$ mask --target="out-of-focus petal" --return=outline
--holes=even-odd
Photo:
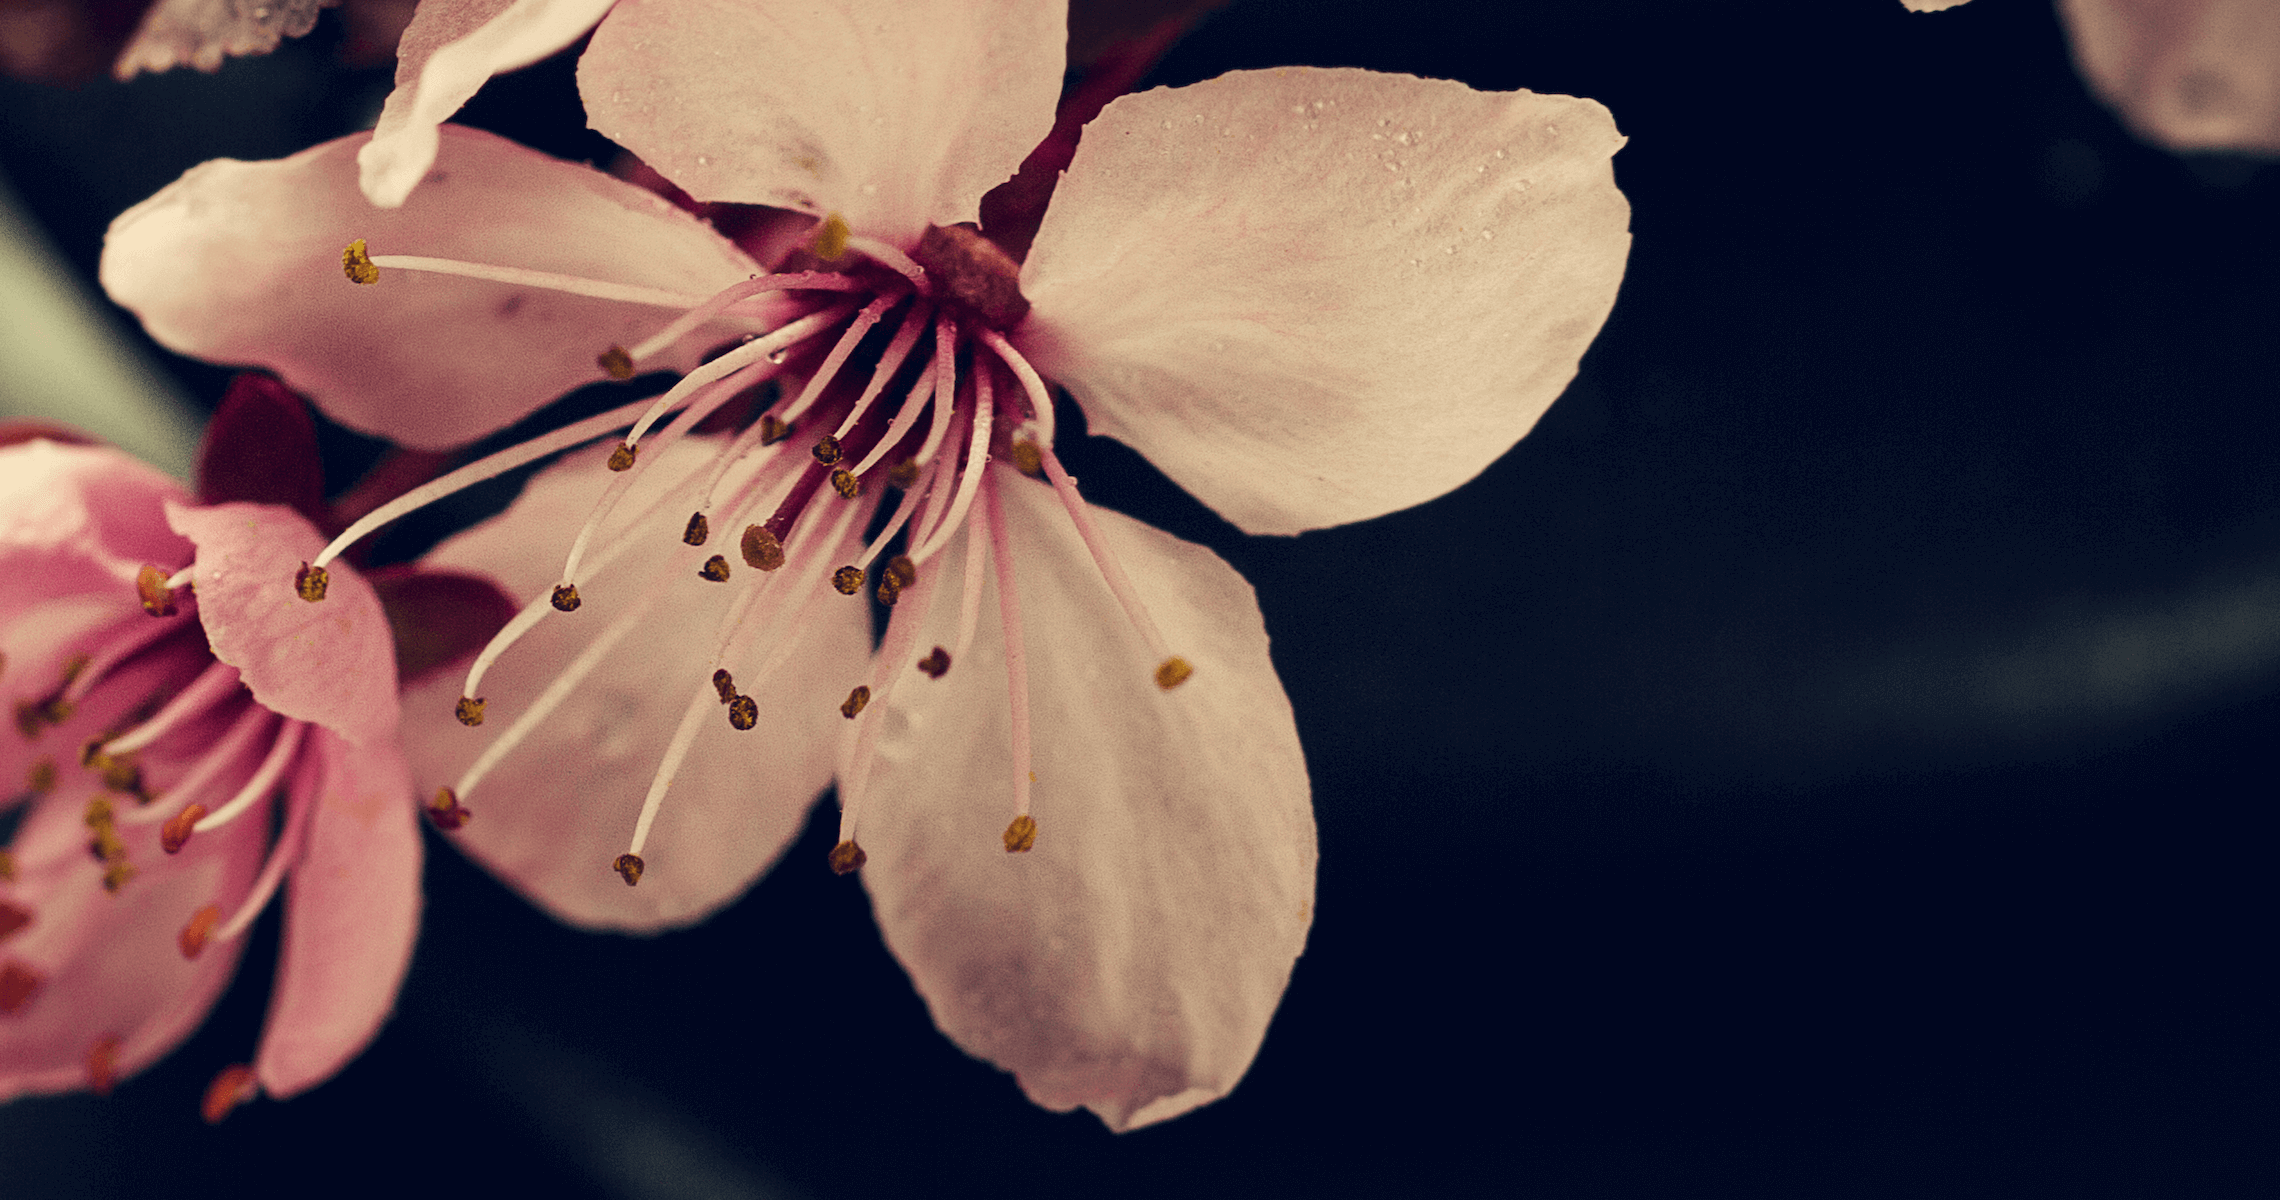
[[[419,921],[421,844],[408,770],[400,751],[389,741],[358,748],[326,730],[317,730],[304,755],[296,788],[315,789],[306,845],[289,883],[276,987],[255,1067],[264,1090],[283,1099],[328,1079],[368,1044],[390,1011],[409,961]]]
[[[179,483],[124,453],[106,446],[68,445],[37,439],[0,449],[0,618],[9,617],[22,606],[50,598],[102,591],[113,583],[130,594],[138,569],[147,562],[170,570],[188,562],[191,546],[163,522],[162,503],[188,497]]]
[[[386,618],[370,585],[344,563],[333,563],[326,598],[314,603],[301,599],[294,586],[298,572],[322,550],[325,540],[300,515],[280,506],[245,504],[194,506],[170,503],[165,512],[174,529],[197,545],[195,585],[199,615],[215,658],[238,668],[243,682],[262,705],[285,716],[317,723],[361,744],[392,735],[397,723],[395,663]]]
[[[259,3],[244,3],[239,0],[159,0],[144,14],[141,24],[116,61],[113,74],[123,82],[141,71],[161,72],[183,65],[207,72],[218,71],[226,57],[264,54],[274,50],[283,38],[303,36],[313,28],[320,10],[340,0],[263,0]]]
[[[100,277],[113,299],[137,313],[153,336],[172,349],[214,361],[267,366],[343,424],[422,450],[457,446],[511,423],[571,388],[603,378],[595,357],[613,345],[631,345],[676,317],[674,311],[505,284],[386,268],[372,287],[349,283],[340,262],[351,239],[368,238],[372,254],[415,254],[526,268],[706,296],[757,271],[751,261],[709,228],[642,189],[478,131],[446,127],[436,171],[402,209],[374,210],[356,190],[353,157],[365,134],[337,140],[279,161],[209,161],[115,220],[107,238]],[[700,332],[661,365],[687,369],[718,335]]]
[[[12,967],[40,978],[37,989],[12,1012],[0,1013],[0,1097],[88,1088],[90,1052],[100,1039],[118,1039],[110,1061],[116,1078],[132,1075],[165,1054],[197,1027],[234,973],[244,939],[207,948],[196,960],[186,960],[177,945],[178,932],[200,907],[242,896],[262,860],[264,822],[258,812],[214,836],[195,838],[178,856],[161,855],[151,826],[143,826],[129,848],[138,875],[115,895],[102,887],[103,867],[89,857],[83,800],[37,804],[14,840],[17,881],[0,885],[0,898],[28,911],[33,919],[0,945],[0,974]]]
[[[830,778],[838,700],[863,673],[869,644],[867,609],[857,600],[816,608],[802,624],[763,634],[745,660],[726,664],[758,703],[758,728],[737,732],[718,708],[708,715],[642,853],[648,870],[631,889],[610,868],[629,843],[645,793],[690,697],[710,684],[716,628],[734,593],[763,577],[735,559],[739,528],[717,518],[711,546],[688,548],[675,537],[694,500],[678,497],[622,557],[579,586],[584,604],[572,614],[553,614],[505,654],[479,685],[488,710],[481,728],[463,728],[453,715],[465,672],[443,671],[405,690],[406,744],[423,797],[451,784],[661,573],[672,578],[664,598],[555,712],[463,800],[473,819],[451,837],[512,886],[566,922],[593,928],[645,931],[695,922],[740,894],[781,852]],[[439,546],[425,564],[487,575],[519,602],[545,595],[557,581],[571,535],[609,479],[601,450],[585,449],[534,479],[509,511]],[[645,463],[646,474],[616,509],[622,522],[689,475],[712,447],[690,439]],[[798,639],[799,647],[772,680],[754,687],[750,673],[784,636]],[[727,584],[704,582],[695,573],[707,555],[724,551],[735,566]]]
[[[1480,93],[1460,84],[1354,70],[1295,69],[1231,74],[1199,85],[1118,98],[1090,126],[1047,212],[1021,278],[1034,309],[1014,341],[1075,394],[1095,431],[1126,441],[1232,522],[1253,533],[1290,533],[1378,516],[1446,493],[1504,454],[1562,391],[1614,302],[1628,249],[1628,205],[1614,184],[1609,157],[1624,143],[1605,108],[1590,100],[1525,93]]]
[[[1904,7],[1915,12],[1937,12],[1959,6],[1968,0],[1901,0]]]
[[[592,127],[629,148],[700,201],[742,201],[845,217],[854,230],[909,248],[928,225],[975,220],[981,194],[1010,176],[1052,123],[1065,51],[1066,5],[1045,0],[829,0],[800,4],[754,4],[733,0],[623,0],[598,29],[579,65],[580,87]]]
[[[399,207],[434,165],[438,150],[438,127],[470,99],[491,76],[533,63],[568,46],[593,27],[614,0],[423,0],[398,43],[395,88],[386,100],[372,139],[357,154],[360,188],[374,205]]]
[[[1250,587],[1216,555],[1103,509],[1093,513],[1192,678],[1170,693],[1154,686],[1151,661],[1047,488],[1014,478],[1005,486],[1025,621],[1035,752],[1035,849],[1008,855],[1000,839],[1011,817],[1008,682],[997,622],[986,618],[974,647],[940,679],[904,678],[891,697],[856,836],[869,855],[863,872],[889,946],[908,969],[939,1026],[966,1050],[1012,1070],[1033,1101],[1058,1111],[1084,1105],[1120,1131],[1168,1118],[1226,1093],[1250,1065],[1311,923],[1315,846],[1307,777],[1290,707],[1269,660],[1267,638]],[[954,644],[957,602],[937,602],[919,644]],[[963,561],[956,543],[936,563]],[[993,585],[982,609],[996,612]]]
[[[2081,72],[2139,135],[2173,148],[2191,150],[2231,150],[2280,155],[2280,5],[2267,0],[2060,0],[2059,4]]]

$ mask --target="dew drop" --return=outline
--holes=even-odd
[[[772,364],[780,365],[787,359],[788,351],[784,347],[768,352],[766,358]]]

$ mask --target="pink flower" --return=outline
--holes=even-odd
[[[581,925],[640,930],[697,919],[742,891],[794,835],[815,795],[836,777],[843,806],[835,868],[862,870],[884,932],[944,1030],[1056,1110],[1086,1105],[1119,1130],[1173,1116],[1230,1090],[1254,1056],[1309,928],[1315,853],[1304,762],[1251,589],[1212,553],[1084,503],[1054,454],[1048,376],[1068,385],[1097,431],[1121,437],[1245,530],[1284,534],[1379,515],[1449,491],[1504,453],[1563,388],[1613,301],[1629,239],[1608,159],[1622,141],[1596,103],[1354,71],[1262,71],[1116,100],[1091,124],[1022,264],[963,224],[1052,124],[1064,32],[1054,3],[762,5],[620,1],[595,30],[579,76],[592,122],[696,197],[807,213],[770,274],[711,230],[635,188],[472,131],[441,127],[432,160],[403,172],[405,147],[457,102],[414,102],[422,117],[270,164],[209,163],[118,220],[105,255],[104,282],[161,340],[199,356],[270,364],[342,421],[419,447],[449,447],[503,426],[598,372],[688,371],[669,393],[463,469],[373,515],[374,524],[461,483],[634,423],[618,448],[555,465],[505,514],[440,547],[436,562],[486,572],[531,602],[453,691],[439,684],[407,692],[415,768],[470,851],[552,912]],[[429,86],[446,54],[414,24],[404,71]],[[866,587],[893,612],[872,654]],[[352,157],[378,196],[402,207],[373,211],[356,194]],[[498,30],[461,21],[465,47]],[[475,10],[429,2],[438,23]]]
[[[0,450],[0,679],[15,729],[0,740],[0,773],[29,789],[9,801],[28,805],[0,869],[0,1096],[109,1086],[155,1061],[195,1029],[233,974],[247,927],[288,878],[284,938],[268,1023],[252,1066],[224,1071],[207,1100],[211,1120],[259,1087],[282,1099],[327,1079],[368,1042],[391,1007],[417,925],[420,852],[407,767],[396,743],[395,667],[378,599],[353,571],[332,570],[327,605],[314,609],[273,585],[318,551],[318,532],[291,509],[246,503],[196,505],[170,480],[115,450],[35,439]]]

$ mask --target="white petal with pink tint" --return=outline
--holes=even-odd
[[[1276,678],[1251,588],[1212,553],[1103,509],[1093,513],[1175,650],[1194,665],[1194,677],[1171,693],[1154,686],[1154,662],[1100,578],[1050,490],[1009,474],[1005,494],[1023,604],[1035,735],[1034,850],[1008,855],[1000,839],[1012,814],[1006,664],[995,620],[986,619],[972,649],[940,679],[905,678],[881,713],[886,725],[856,835],[870,858],[863,873],[889,946],[910,972],[938,1025],[965,1049],[1013,1071],[1032,1100],[1056,1111],[1085,1105],[1118,1130],[1164,1120],[1228,1092],[1252,1062],[1310,926],[1315,851],[1308,782],[1290,707]],[[920,646],[954,644],[958,604],[936,604]],[[956,543],[933,562],[946,571],[963,556]]]
[[[325,539],[301,515],[281,506],[238,503],[203,507],[169,503],[166,512],[174,528],[197,545],[195,580],[199,615],[215,658],[240,669],[242,680],[260,704],[287,717],[318,723],[362,744],[386,738],[396,731],[397,711],[393,642],[386,619],[372,586],[344,564],[334,564],[326,599],[313,603],[302,599],[294,587],[299,568],[316,558]]]
[[[296,801],[314,804],[305,845],[289,882],[276,986],[255,1067],[264,1090],[274,1098],[284,1099],[331,1077],[368,1044],[391,1009],[410,958],[419,923],[421,843],[408,770],[400,750],[386,742],[359,748],[321,728],[313,733],[303,759]]]
[[[1039,367],[1071,388],[1095,431],[1126,441],[1227,518],[1251,533],[1291,533],[1378,516],[1449,492],[1506,452],[1563,390],[1614,302],[1628,249],[1628,205],[1614,184],[1609,158],[1624,141],[1599,103],[1562,96],[1477,92],[1460,84],[1351,70],[1239,72],[1197,85],[1118,98],[1089,127],[1047,213],[1021,278],[1034,309],[1013,340]]]
[[[398,43],[395,88],[386,100],[372,139],[358,154],[360,187],[373,204],[399,207],[433,166],[439,146],[437,128],[471,98],[491,76],[536,62],[568,46],[594,26],[614,0],[422,0]]]
[[[2177,149],[2233,150],[2280,155],[2280,4],[2269,0],[2059,0],[2079,68],[2104,100],[2120,110],[2128,124],[2143,136]]]
[[[598,29],[579,65],[580,88],[592,127],[624,145],[699,200],[749,202],[845,217],[855,231],[909,249],[927,225],[975,220],[981,194],[1010,176],[1052,125],[1064,61],[1066,5],[1048,0],[828,0],[796,4],[757,4],[733,0],[623,0]]]
[[[404,208],[377,211],[356,190],[353,158],[364,134],[331,142],[285,159],[259,163],[209,161],[114,221],[107,239],[100,277],[112,298],[140,315],[151,334],[172,349],[213,361],[268,366],[343,424],[418,449],[457,446],[509,424],[572,388],[604,377],[594,359],[613,345],[630,345],[670,323],[674,311],[514,285],[384,268],[374,286],[351,284],[340,267],[343,248],[353,239],[368,238],[371,251],[453,258],[672,290],[700,299],[758,270],[724,238],[654,195],[582,166],[559,161],[485,133],[447,126],[435,172]],[[700,333],[657,365],[687,369],[721,335]]]
[[[749,663],[730,664],[759,704],[758,729],[734,731],[722,711],[701,729],[642,853],[648,869],[631,889],[610,868],[626,847],[650,781],[693,690],[709,685],[716,626],[735,589],[758,582],[736,551],[741,528],[716,517],[709,547],[688,548],[675,535],[694,503],[682,503],[613,564],[579,585],[584,604],[572,614],[554,613],[500,659],[479,688],[489,705],[483,727],[463,728],[453,716],[465,667],[436,673],[404,694],[406,744],[423,797],[453,781],[661,571],[673,577],[665,599],[548,720],[464,800],[473,818],[451,837],[520,892],[565,921],[588,927],[642,931],[696,922],[741,893],[781,853],[830,779],[837,699],[863,672],[869,642],[867,612],[858,600],[821,607],[802,625],[761,635],[756,655],[792,636],[801,644],[772,683],[750,687]],[[536,478],[508,512],[442,544],[426,563],[488,575],[518,602],[546,594],[558,580],[565,546],[609,478],[602,448],[585,448]],[[689,438],[659,456],[617,509],[621,521],[639,512],[668,482],[685,478],[716,447]],[[728,584],[702,582],[695,570],[713,552],[733,563]]]

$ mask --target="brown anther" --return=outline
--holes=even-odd
[[[8,850],[0,849],[0,882],[13,882],[16,877],[16,866],[12,855]]]
[[[425,811],[430,820],[438,829],[449,832],[462,828],[472,816],[472,812],[460,803],[453,789],[441,786],[431,802],[426,806]]]
[[[612,452],[607,462],[608,469],[614,472],[628,471],[636,462],[638,447],[629,442],[621,442]]]
[[[843,217],[833,212],[820,223],[806,248],[817,257],[827,263],[837,261],[845,252],[851,232],[849,225]]]
[[[715,582],[727,582],[730,577],[730,567],[724,556],[716,554],[708,558],[697,573],[701,578]]]
[[[366,240],[359,238],[349,243],[342,252],[341,261],[345,277],[355,285],[372,285],[377,283],[379,272],[368,253]]]
[[[45,794],[53,789],[57,780],[57,768],[52,758],[43,757],[29,766],[27,773],[27,785],[29,790],[36,795]]]
[[[556,610],[567,613],[575,611],[582,603],[575,585],[563,584],[555,587],[551,594],[551,604]]]
[[[179,813],[162,824],[161,831],[161,848],[168,854],[176,854],[182,850],[192,835],[197,822],[209,813],[202,804],[190,803]]]
[[[201,1113],[207,1124],[218,1124],[234,1109],[257,1098],[260,1091],[258,1080],[251,1066],[240,1064],[227,1067],[217,1074],[205,1092],[201,1105]]]
[[[894,464],[887,473],[888,482],[897,488],[908,489],[917,481],[921,469],[914,460],[906,458]]]
[[[735,699],[737,694],[731,674],[724,668],[715,670],[712,676],[712,682],[722,704],[726,705]]]
[[[20,961],[11,960],[0,966],[0,1015],[11,1015],[23,1009],[46,981],[43,974]]]
[[[1033,478],[1043,478],[1044,473],[1041,453],[1035,442],[1024,439],[1013,441],[1011,448],[1011,456],[1017,469],[1026,476]]]
[[[841,444],[836,437],[827,434],[812,447],[811,454],[817,462],[827,466],[836,464],[841,461],[843,453]]]
[[[102,883],[107,893],[116,894],[134,877],[135,869],[121,857],[120,859],[106,861]]]
[[[692,514],[685,528],[682,539],[685,544],[692,546],[704,546],[709,539],[709,522],[701,511]]]
[[[750,566],[762,571],[772,571],[781,567],[785,560],[785,551],[777,536],[760,525],[748,525],[742,535],[740,548],[743,559]]]
[[[893,580],[899,587],[908,587],[917,581],[917,567],[909,555],[896,555],[889,559],[884,569],[886,577]]]
[[[947,673],[951,665],[951,656],[944,647],[936,645],[929,654],[917,662],[917,668],[931,678],[938,679]]]
[[[220,910],[217,905],[209,904],[197,910],[178,934],[178,945],[185,959],[194,960],[199,957],[221,916]]]
[[[831,486],[844,498],[852,499],[861,495],[862,485],[861,479],[845,469],[836,469],[830,475]]]
[[[460,697],[455,706],[455,717],[462,725],[470,727],[480,726],[484,720],[487,699],[480,698]]]
[[[624,880],[629,887],[637,885],[644,869],[644,861],[638,855],[627,853],[618,856],[614,862],[613,868]]]
[[[832,580],[835,589],[844,595],[855,596],[861,589],[865,578],[863,570],[850,564],[837,569],[834,573]]]
[[[171,574],[154,565],[146,564],[139,569],[136,580],[136,587],[143,608],[150,616],[159,617],[175,615],[177,610],[172,589],[166,585]]]
[[[829,852],[828,861],[834,874],[845,875],[857,871],[867,863],[867,856],[857,842],[851,839],[839,843]]]
[[[1175,655],[1166,659],[1156,670],[1154,674],[1155,681],[1160,689],[1168,691],[1179,686],[1192,676],[1194,668],[1183,658]]]
[[[891,607],[896,604],[903,589],[891,576],[882,576],[875,593],[878,601],[883,605]]]
[[[1033,817],[1028,814],[1022,814],[1013,819],[1004,832],[1002,840],[1006,851],[1010,853],[1026,853],[1034,847],[1037,833],[1037,825]]]
[[[750,696],[736,695],[728,704],[728,721],[735,730],[748,731],[754,728],[757,722],[757,704]]]
[[[634,376],[634,364],[630,355],[622,346],[612,345],[595,359],[597,364],[611,380],[622,381],[630,379]]]
[[[867,685],[857,685],[849,694],[847,698],[839,708],[844,718],[853,719],[867,706],[871,697],[871,692]]]
[[[294,584],[297,595],[306,602],[319,602],[325,599],[329,582],[329,572],[323,567],[312,566],[305,562],[296,573]]]
[[[99,1096],[109,1096],[116,1081],[116,1059],[122,1040],[114,1035],[104,1035],[94,1040],[87,1053],[86,1060],[89,1090]]]
[[[32,916],[31,911],[0,899],[0,941],[4,941],[9,937],[30,923]]]
[[[787,439],[794,430],[794,426],[770,414],[762,417],[760,422],[761,434],[761,444],[765,446],[777,444]]]

